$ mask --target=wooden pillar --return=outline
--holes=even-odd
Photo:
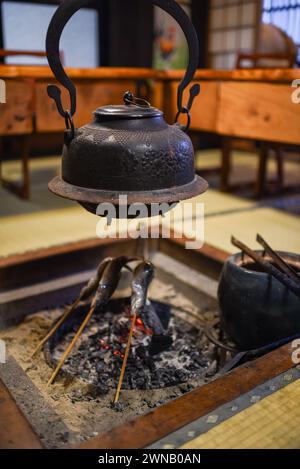
[[[118,67],[152,67],[153,40],[153,6],[151,2],[146,2],[143,0],[108,0],[107,15],[109,40],[108,45],[109,50],[106,65]]]
[[[208,64],[208,30],[209,20],[210,0],[192,0],[191,5],[192,21],[195,27],[198,36],[199,42],[199,68],[206,68]]]
[[[265,142],[262,142],[260,147],[259,156],[259,163],[256,183],[255,192],[255,197],[257,198],[261,198],[264,193],[266,184],[267,165],[269,150],[269,144]]]

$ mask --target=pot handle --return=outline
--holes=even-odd
[[[74,134],[74,127],[72,117],[76,110],[76,90],[74,85],[67,75],[61,63],[59,51],[59,44],[61,35],[65,26],[69,20],[79,9],[88,5],[91,0],[64,0],[58,8],[52,18],[48,28],[46,39],[46,52],[49,65],[56,79],[68,90],[70,98],[70,110],[64,110],[61,99],[61,90],[55,85],[49,85],[47,88],[48,95],[55,101],[59,114],[65,118],[67,129],[71,129]],[[199,49],[199,45],[197,35],[193,25],[185,12],[175,0],[146,0],[161,8],[168,13],[178,22],[184,33],[188,44],[189,52],[189,62],[184,76],[178,87],[177,100],[177,106],[178,110],[175,122],[181,113],[188,115],[188,126],[190,121],[190,111],[194,98],[200,93],[200,85],[194,84],[190,89],[190,97],[187,105],[183,107],[183,92],[193,78],[198,65]]]

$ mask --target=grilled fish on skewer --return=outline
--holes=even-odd
[[[127,267],[126,264],[140,259],[137,257],[125,256],[121,256],[112,259],[108,264],[104,270],[103,274],[101,278],[93,300],[92,305],[95,304],[95,308],[99,306],[104,306],[109,300],[115,291],[118,285],[121,275],[122,268]]]
[[[131,303],[131,312],[132,316],[130,329],[126,347],[123,361],[119,380],[115,396],[114,403],[115,405],[118,402],[123,380],[131,344],[133,333],[137,318],[139,312],[143,310],[145,306],[147,299],[147,295],[149,286],[154,276],[154,268],[151,262],[147,261],[143,261],[136,267],[133,273],[133,278],[131,286],[132,290]]]
[[[131,309],[133,314],[137,313],[141,313],[144,309],[147,301],[147,295],[149,286],[154,277],[154,268],[152,263],[148,261],[144,261],[139,264],[134,271],[133,278],[131,286],[132,290],[131,303]]]
[[[148,288],[154,276],[154,269],[152,263],[147,261],[144,261],[137,266],[133,274],[133,278],[131,286],[132,290],[131,303],[131,312],[133,315],[131,322],[131,327],[129,333],[123,361],[119,380],[115,396],[114,403],[115,405],[118,402],[124,376],[125,371],[130,348],[134,329],[137,317],[139,310],[144,308],[147,298]]]
[[[131,306],[133,314],[136,313],[140,316],[145,326],[153,331],[149,352],[153,355],[169,348],[172,342],[172,338],[167,333],[151,302],[147,298],[148,288],[154,276],[154,266],[149,262],[143,262],[135,269],[132,284],[132,291]]]
[[[63,314],[46,335],[39,343],[33,352],[32,357],[37,353],[66,319],[76,308],[80,303],[87,300],[94,292],[96,290],[103,273],[106,267],[111,260],[111,258],[107,258],[100,262],[98,266],[95,276],[91,278],[87,284],[83,287],[79,295],[72,304],[68,306]]]
[[[48,385],[52,383],[69,355],[96,308],[105,306],[117,288],[120,278],[122,268],[129,262],[136,260],[138,259],[136,257],[120,256],[109,261],[104,270],[99,282],[98,287],[91,304],[91,308],[82,323],[79,329],[68,347],[62,356],[57,366],[49,380]]]
[[[80,293],[80,297],[81,301],[85,301],[96,291],[104,271],[107,266],[112,259],[113,258],[105,258],[99,265],[97,269],[96,275],[90,279],[86,286],[83,287]]]

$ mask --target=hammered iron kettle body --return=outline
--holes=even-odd
[[[48,94],[55,102],[59,113],[65,120],[66,126],[62,159],[62,176],[54,178],[49,184],[50,190],[58,195],[77,201],[94,214],[99,203],[108,202],[119,205],[119,194],[126,194],[128,204],[140,202],[148,205],[157,202],[165,202],[172,203],[198,195],[207,189],[207,182],[195,174],[193,146],[186,132],[190,123],[190,111],[194,99],[200,92],[200,86],[195,84],[191,87],[188,103],[183,105],[183,92],[191,81],[197,68],[198,56],[198,39],[193,26],[183,9],[173,0],[147,0],[160,7],[174,17],[181,27],[186,37],[189,48],[189,63],[183,79],[178,88],[177,104],[178,110],[174,125],[168,125],[165,121],[162,112],[141,99],[134,98],[129,91],[123,95],[124,104],[119,106],[111,105],[101,107],[96,110],[92,122],[78,129],[74,128],[73,117],[76,110],[76,89],[66,74],[60,61],[59,42],[64,27],[74,13],[81,8],[89,4],[91,0],[64,0],[55,12],[48,29],[46,41],[46,48],[49,65],[56,79],[68,90],[70,99],[70,110],[64,110],[61,100],[61,90],[55,85],[48,85]],[[185,114],[187,121],[186,128],[176,122],[181,114]]]

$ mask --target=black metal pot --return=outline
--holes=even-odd
[[[76,110],[76,90],[61,63],[59,51],[59,41],[63,30],[68,21],[80,8],[88,5],[91,0],[64,0],[57,9],[49,25],[46,41],[46,49],[49,65],[56,79],[68,90],[70,98],[70,110],[64,109],[61,99],[61,90],[55,85],[48,86],[48,94],[55,102],[59,113],[65,120],[66,126],[62,159],[62,175],[52,180],[49,185],[49,189],[58,195],[78,202],[91,212],[96,213],[98,204],[110,203],[117,207],[116,215],[123,203],[118,196],[126,195],[128,204],[141,203],[147,205],[164,202],[169,204],[193,197],[206,191],[208,183],[195,173],[193,145],[187,134],[191,119],[190,112],[194,99],[200,92],[200,84],[194,84],[190,87],[188,102],[183,104],[184,92],[193,79],[198,64],[199,50],[197,34],[186,13],[175,0],[147,0],[170,14],[182,28],[188,43],[189,57],[187,69],[178,87],[177,100],[178,111],[173,125],[167,124],[161,111],[153,107],[147,101],[134,97],[129,91],[124,94],[124,104],[102,106],[95,111],[93,121],[78,129],[74,127],[73,116]],[[187,123],[184,127],[178,123],[179,116],[184,114]]]
[[[224,265],[221,275],[218,292],[218,297],[222,328],[232,341],[242,350],[248,350],[261,347],[286,337],[288,337],[300,332],[300,299],[286,287],[272,276],[259,270],[258,266],[251,260],[244,258],[242,252],[230,257]],[[300,272],[300,255],[280,251],[280,255],[297,271]],[[262,250],[256,252],[263,254]],[[266,257],[272,263],[270,258]]]

